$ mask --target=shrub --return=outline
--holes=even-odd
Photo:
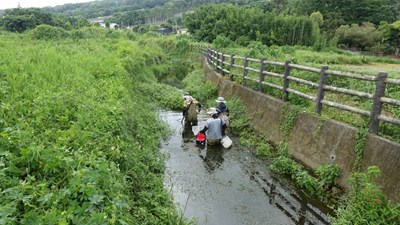
[[[68,32],[62,28],[57,27],[53,27],[49,25],[40,25],[31,31],[31,35],[32,39],[43,40],[55,40],[65,38],[69,36]]]
[[[232,41],[227,37],[220,35],[218,35],[213,42],[214,46],[217,48],[224,48],[229,47],[233,45],[233,41]]]
[[[360,26],[357,24],[352,24],[351,26],[347,25],[343,25],[339,27],[336,31],[336,35],[338,35],[340,44],[344,44],[351,48],[358,48],[362,50],[368,47],[371,47],[377,44],[382,38],[382,32],[376,29],[373,24],[369,23],[364,23]]]
[[[394,204],[388,201],[386,196],[382,192],[378,186],[373,180],[379,176],[380,172],[379,167],[373,166],[368,168],[367,173],[353,173],[350,178],[350,182],[352,186],[352,190],[337,211],[337,216],[333,220],[333,225],[354,224],[363,224],[386,225],[397,225],[400,221],[400,204]]]
[[[204,103],[209,99],[214,99],[214,97],[217,93],[217,89],[215,85],[210,81],[206,81],[205,77],[204,77],[202,69],[197,69],[187,75],[182,82],[185,86],[185,90],[187,91],[200,102]]]

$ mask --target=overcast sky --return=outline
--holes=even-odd
[[[14,8],[18,7],[18,5],[23,8],[36,7],[40,7],[39,8],[48,6],[52,6],[61,5],[69,3],[76,3],[94,1],[96,0],[0,0],[0,9]]]

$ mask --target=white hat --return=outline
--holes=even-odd
[[[211,115],[211,116],[215,114],[218,114],[219,113],[216,108],[210,108],[207,112],[207,114]]]
[[[217,98],[216,102],[221,103],[221,102],[224,103],[226,102],[223,97],[218,97],[218,100]]]
[[[184,100],[185,99],[186,101],[186,99],[191,97],[189,93],[188,92],[184,92],[186,93],[182,96]]]

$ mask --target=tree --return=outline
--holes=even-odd
[[[321,29],[324,34],[331,38],[335,35],[335,30],[342,25],[345,25],[346,23],[341,14],[336,12],[331,12],[324,15],[324,20]]]
[[[35,28],[38,25],[42,24],[53,25],[53,22],[51,14],[37,8],[30,8],[26,9],[22,8],[14,8],[16,9],[5,10],[5,13],[2,19],[0,19],[0,24],[5,30],[13,32],[22,32],[26,30]]]
[[[347,46],[348,48],[364,50],[366,48],[374,46],[378,44],[382,38],[382,32],[376,28],[372,23],[363,23],[361,26],[357,24],[352,24],[351,26],[347,25],[342,25],[336,30],[336,34],[339,38],[339,43]]]
[[[381,28],[383,31],[383,42],[390,46],[393,46],[394,48],[395,55],[399,55],[400,49],[400,20],[390,24],[386,24],[385,22],[382,26],[381,24]]]
[[[320,27],[322,26],[323,22],[323,16],[318,10],[317,12],[313,12],[310,16],[311,19],[316,22],[319,26]]]
[[[328,0],[292,0],[289,4],[290,11],[294,14],[301,15],[309,15],[313,12],[318,11],[325,17],[329,14],[340,15],[346,24],[351,24],[356,23],[360,24],[364,22],[370,22],[378,25],[381,21],[394,22],[399,13],[398,6],[398,0]]]
[[[211,5],[199,7],[195,12],[185,15],[185,23],[189,30],[194,36],[198,40],[209,42],[213,42],[218,35],[224,36],[240,45],[246,45],[253,41],[260,41],[262,44],[269,45],[275,44],[280,45],[299,45],[312,46],[316,39],[320,31],[317,25],[310,17],[288,16],[283,14],[276,16],[276,13],[266,13],[262,10],[258,8],[241,7],[229,4],[222,4],[218,5]]]

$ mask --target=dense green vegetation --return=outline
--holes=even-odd
[[[353,173],[350,179],[352,186],[352,191],[345,197],[343,202],[337,211],[337,216],[333,218],[333,225],[354,224],[394,225],[399,224],[400,218],[400,204],[394,204],[388,200],[386,196],[382,192],[374,180],[381,174],[379,168],[372,166],[374,167],[369,167],[366,173]]]
[[[266,45],[297,45],[312,46],[318,41],[319,27],[308,17],[277,16],[273,13],[264,13],[262,9],[240,7],[227,4],[220,4],[218,5],[208,5],[197,8],[195,12],[187,15],[185,18],[185,23],[190,31],[194,36],[198,40],[209,42],[213,42],[218,35],[223,36],[243,46],[247,46],[252,41],[258,41]]]
[[[57,26],[67,30],[70,30],[74,28],[78,28],[86,26],[89,26],[89,22],[85,19],[80,17],[70,17],[52,14],[44,11],[44,10],[36,8],[31,8],[25,9],[21,8],[12,9],[6,10],[4,14],[0,20],[0,27],[7,31],[16,32],[21,32],[32,29],[39,25],[44,25]]]
[[[167,132],[167,128],[159,120],[155,110],[157,102],[142,89],[152,84],[158,85],[159,89],[151,89],[162,97],[161,91],[172,100],[174,95],[180,104],[181,94],[176,90],[172,91],[157,83],[154,68],[158,67],[156,60],[167,54],[156,42],[146,44],[148,38],[139,38],[132,34],[116,32],[99,29],[79,30],[83,39],[72,38],[40,40],[35,32],[22,34],[2,34],[0,43],[2,50],[0,54],[0,191],[0,224],[185,224],[163,187],[164,160],[158,149],[160,140]],[[159,44],[175,45],[175,41],[159,39]],[[167,60],[160,59],[160,65]]]
[[[54,7],[45,7],[46,13],[57,15],[52,23],[44,22],[46,24],[60,26],[67,29],[86,25],[81,18],[93,19],[97,21],[103,21],[108,24],[116,23],[118,28],[128,28],[141,33],[155,30],[159,27],[175,29],[186,26],[198,40],[212,42],[217,36],[222,36],[243,46],[248,46],[251,41],[258,41],[269,46],[274,45],[300,45],[313,46],[315,50],[320,50],[326,47],[336,47],[338,43],[340,47],[355,50],[367,51],[377,54],[398,54],[400,50],[399,32],[400,4],[395,0],[355,0],[337,1],[325,0],[321,1],[311,0],[276,0],[268,1],[246,0],[209,0],[203,1],[185,0],[150,0],[146,1],[130,0],[120,1],[105,0],[74,4],[70,4]],[[11,31],[23,31],[39,24],[30,17],[23,17],[24,10],[20,10],[5,10],[6,18],[0,19],[0,25]],[[185,19],[185,23],[183,23],[182,15]],[[234,5],[220,3],[230,3]]]
[[[109,0],[103,0],[77,4],[67,4],[60,6],[45,8],[48,12],[70,16],[83,16],[88,19],[91,19],[100,17],[111,23],[117,23],[120,27],[135,26],[145,24],[154,23],[158,24],[163,23],[163,26],[171,26],[172,24],[182,26],[182,21],[181,14],[194,9],[198,5],[210,3],[217,3],[230,2],[238,4],[246,4],[254,2],[258,0],[189,0],[125,0],[121,1]]]
[[[282,1],[281,10],[277,10],[280,1],[271,1],[263,8],[248,6],[240,6],[227,4],[207,5],[199,7],[193,12],[185,15],[185,24],[197,40],[202,41],[213,42],[219,36],[226,38],[231,41],[242,46],[247,46],[254,40],[268,46],[275,45],[292,45],[313,46],[316,51],[328,47],[335,47],[339,43],[342,47],[359,50],[366,50],[377,53],[398,53],[400,44],[399,39],[399,28],[397,18],[400,11],[396,8],[397,2],[383,0],[372,7],[377,1],[366,0],[362,1],[326,1],[298,0],[296,1]],[[276,3],[276,8],[271,4]]]

